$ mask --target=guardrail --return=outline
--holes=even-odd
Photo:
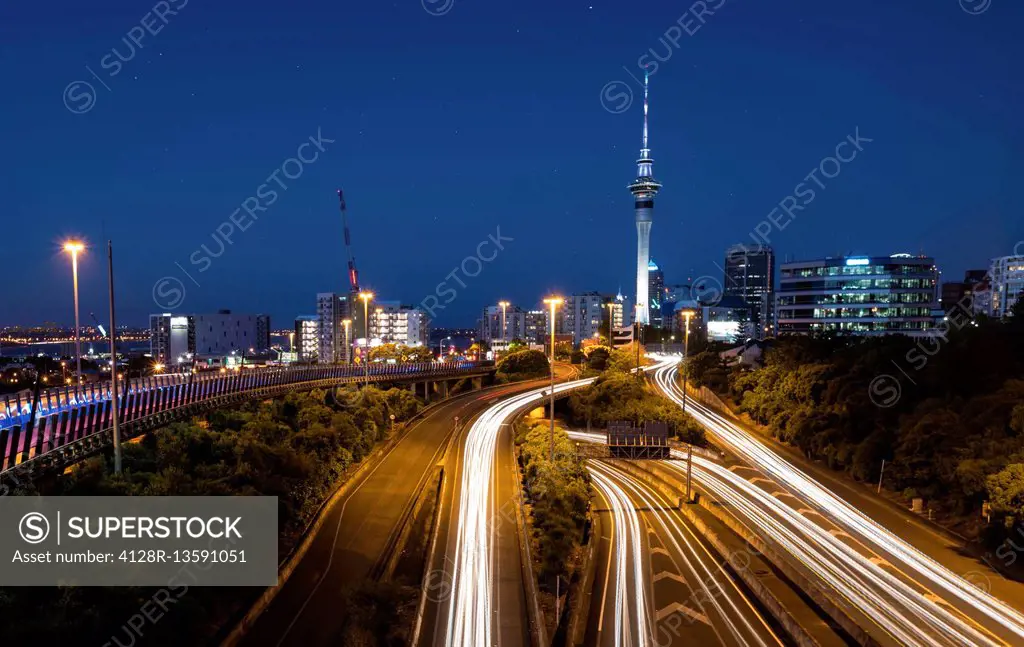
[[[444,363],[370,365],[368,377],[363,366],[316,366],[244,369],[222,373],[176,374],[139,378],[119,383],[118,414],[122,437],[126,439],[184,417],[256,397],[271,397],[302,388],[328,387],[345,383],[410,381],[481,374],[492,369],[493,362],[448,362]],[[29,473],[61,468],[78,461],[112,442],[111,382],[42,390],[34,403],[20,394],[3,398],[0,407],[0,474],[19,468]]]

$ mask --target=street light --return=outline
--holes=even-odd
[[[685,320],[685,331],[683,357],[683,385],[682,410],[685,414],[686,406],[686,401],[687,371],[686,362],[688,358],[688,341],[690,326],[690,320],[694,313],[692,310],[686,310],[682,312]]]
[[[347,347],[345,358],[346,358],[346,364],[351,364],[352,349],[353,341],[350,335],[350,330],[352,323],[352,318],[346,318],[342,320],[345,333],[345,340]]]
[[[502,300],[497,303],[502,308],[502,339],[507,349],[507,334],[506,317],[506,313],[507,307],[511,304],[507,301]]]
[[[77,258],[79,253],[83,252],[85,248],[84,244],[79,241],[69,240],[64,243],[63,250],[71,255],[72,260],[73,278],[74,302],[75,343],[76,351],[76,384],[80,384],[82,379],[81,358],[81,344],[79,318],[78,266]]]
[[[634,307],[635,312],[634,317],[634,323],[635,329],[634,336],[634,340],[636,359],[636,373],[639,379],[642,374],[640,370],[640,339],[641,323],[639,321],[643,306],[642,304],[635,304]]]
[[[364,333],[366,348],[366,353],[364,358],[364,367],[365,383],[369,385],[369,337],[368,328],[369,324],[368,315],[368,302],[374,298],[374,293],[367,291],[359,292],[359,298],[364,302]]]
[[[555,436],[554,429],[554,373],[553,369],[555,358],[555,315],[556,307],[564,302],[564,298],[552,296],[544,299],[543,302],[550,307],[550,323],[551,357],[549,362],[550,380],[550,451],[552,464],[554,464]]]

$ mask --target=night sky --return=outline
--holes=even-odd
[[[741,240],[850,134],[871,139],[785,228],[768,234],[780,261],[845,253],[935,255],[946,281],[1011,250],[1024,237],[1022,80],[1024,5],[1016,0],[848,0],[827,2],[707,0],[714,15],[685,16],[690,2],[584,0],[340,2],[57,0],[0,7],[0,54],[5,90],[0,115],[5,293],[0,302],[0,325],[72,319],[70,263],[58,248],[63,236],[80,235],[91,244],[81,268],[83,324],[92,310],[106,320],[105,240],[114,240],[120,324],[145,325],[148,313],[166,310],[153,302],[154,284],[165,277],[160,298],[176,299],[175,284],[186,289],[177,312],[268,312],[275,328],[289,326],[294,315],[315,313],[315,294],[347,285],[337,187],[346,191],[355,253],[363,284],[383,297],[417,304],[446,279],[458,296],[435,319],[435,325],[474,325],[481,308],[502,298],[531,307],[547,292],[632,290],[636,238],[628,184],[635,175],[641,129],[640,60],[661,60],[651,79],[651,142],[656,176],[664,185],[656,203],[651,252],[671,284],[705,274],[718,278],[724,247]],[[504,249],[473,277],[445,278],[500,227]],[[221,249],[211,236],[251,196],[265,211],[253,222],[245,212],[221,257],[200,260]],[[281,165],[320,131],[324,151],[306,145],[300,176],[286,180]],[[281,182],[273,205],[256,196],[276,169]]]

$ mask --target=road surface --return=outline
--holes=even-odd
[[[339,604],[341,593],[362,583],[378,558],[404,511],[416,495],[416,486],[423,474],[432,469],[440,448],[446,443],[453,428],[453,417],[466,420],[487,407],[489,402],[534,387],[537,383],[522,383],[459,396],[438,406],[411,428],[406,436],[372,469],[354,484],[352,491],[333,506],[310,548],[289,579],[246,636],[244,643],[253,647],[295,645],[335,645],[345,619]]]

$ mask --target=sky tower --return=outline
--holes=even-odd
[[[650,324],[649,316],[650,300],[648,292],[648,268],[650,252],[650,234],[653,216],[654,198],[662,186],[653,176],[653,163],[648,145],[648,96],[649,74],[645,68],[643,112],[644,116],[641,155],[637,162],[637,177],[628,187],[633,195],[635,202],[635,218],[637,230],[636,303],[637,308],[636,319],[640,324]]]

